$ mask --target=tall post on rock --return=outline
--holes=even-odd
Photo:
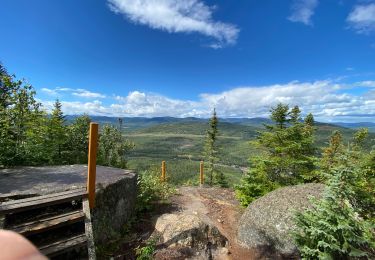
[[[204,183],[204,163],[202,160],[200,163],[200,185],[202,186]]]
[[[164,182],[166,181],[166,165],[165,161],[162,161],[161,172],[161,181]]]
[[[96,161],[98,142],[98,123],[90,123],[89,143],[88,162],[88,168],[87,189],[88,195],[89,205],[91,209],[94,208],[95,204],[95,197],[96,175]]]

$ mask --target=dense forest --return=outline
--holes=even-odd
[[[87,163],[88,132],[91,119],[88,115],[84,115],[77,117],[68,125],[63,114],[61,104],[59,100],[54,103],[54,107],[50,115],[43,110],[40,103],[35,98],[36,93],[31,85],[27,84],[22,80],[15,79],[15,76],[9,75],[4,67],[0,65],[0,85],[1,89],[0,104],[0,167],[6,167],[18,165],[45,165],[68,164]],[[99,146],[98,163],[102,165],[114,166],[122,168],[126,168],[126,160],[125,155],[127,151],[133,148],[133,143],[125,139],[118,128],[110,125],[104,125],[101,130],[99,140]]]

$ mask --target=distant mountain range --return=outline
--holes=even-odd
[[[185,117],[187,118],[163,117],[154,117],[150,118],[144,117],[123,117],[123,122],[124,128],[132,131],[156,125],[163,124],[179,123],[200,122],[206,122],[209,120],[205,118]],[[220,118],[220,122],[244,125],[248,126],[261,127],[265,124],[270,124],[271,120],[267,118]],[[321,122],[317,122],[318,125],[324,125],[337,126],[352,129],[357,129],[363,127],[368,128],[370,132],[375,132],[375,123],[369,122],[349,123],[343,122],[325,123]],[[119,117],[94,116],[90,116],[92,120],[101,124],[108,124],[119,125]],[[74,120],[78,115],[67,115],[66,118],[68,122]]]

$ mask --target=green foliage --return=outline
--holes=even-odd
[[[218,119],[216,114],[216,110],[214,109],[212,116],[209,121],[209,128],[206,133],[206,137],[205,139],[203,153],[205,161],[205,172],[208,177],[208,184],[212,186],[212,185],[216,184],[222,187],[228,187],[227,181],[223,172],[217,170],[216,164],[217,164],[219,160],[218,155],[218,147],[217,143],[218,131],[217,126],[218,128]]]
[[[321,161],[320,165],[323,170],[329,170],[334,166],[338,164],[338,160],[339,156],[343,153],[344,149],[344,147],[342,143],[342,135],[340,131],[334,131],[330,137],[329,146],[323,149],[323,152]]]
[[[64,116],[62,110],[62,105],[58,99],[54,102],[54,107],[52,111],[51,116],[48,123],[48,130],[47,136],[48,138],[47,143],[48,143],[46,148],[49,151],[50,163],[56,162],[62,160],[62,153],[63,147],[66,142],[67,137],[66,134],[66,126],[64,125],[65,121]]]
[[[138,176],[138,185],[137,208],[137,212],[141,212],[147,210],[151,210],[156,202],[165,200],[175,192],[175,189],[167,182],[162,182],[160,178],[160,173],[155,170],[150,170],[142,173]]]
[[[254,158],[253,162],[256,166],[256,168],[251,167],[249,171],[242,179],[240,184],[235,187],[236,196],[240,202],[242,206],[246,207],[252,202],[256,199],[262,196],[275,189],[279,186],[277,183],[271,181],[267,176],[265,164],[261,156]]]
[[[134,148],[134,144],[123,136],[119,129],[113,126],[109,125],[105,125],[102,129],[99,139],[99,148],[98,163],[102,165],[111,166],[122,168],[126,168],[127,164],[126,155],[130,150]]]
[[[250,159],[250,170],[243,179],[240,185],[236,187],[238,198],[245,207],[255,199],[280,186],[297,184],[305,182],[314,181],[317,177],[315,172],[316,150],[314,146],[314,136],[313,117],[311,116],[305,120],[307,123],[301,122],[300,110],[297,105],[289,111],[288,105],[278,104],[276,107],[271,109],[271,118],[274,122],[274,125],[266,125],[266,130],[259,133],[257,140],[251,143],[259,149],[259,153]]]
[[[0,166],[8,166],[30,163],[27,156],[31,154],[36,149],[34,148],[40,146],[40,142],[43,138],[38,127],[42,124],[41,119],[44,115],[40,110],[40,104],[35,99],[35,92],[32,87],[21,80],[16,80],[13,76],[9,76],[2,68],[2,72],[0,76],[1,87],[0,110]],[[29,136],[34,136],[38,137],[38,140],[30,140]]]
[[[175,160],[170,160],[166,161],[166,173],[168,182],[172,185],[178,186],[182,185],[197,186],[199,185],[199,161],[195,161],[186,159],[177,159]],[[129,158],[128,168],[132,169],[137,170],[137,172],[149,171],[150,170],[154,171],[158,171],[160,176],[160,167],[162,158],[137,157],[135,158]],[[240,182],[242,175],[242,171],[238,168],[232,167],[224,165],[217,165],[216,169],[221,172],[225,175],[225,179],[230,187],[232,187]]]
[[[151,240],[147,241],[146,245],[142,247],[138,247],[136,248],[136,252],[137,260],[151,260],[153,259],[153,255],[155,251],[156,247],[156,240]]]
[[[320,164],[321,168],[320,175],[322,181],[327,181],[331,176],[325,172],[330,172],[330,169],[349,164],[355,164],[360,172],[360,174],[354,183],[347,183],[352,186],[350,188],[355,194],[356,201],[353,202],[357,209],[361,214],[364,217],[368,219],[374,219],[375,215],[375,152],[373,149],[369,154],[364,148],[365,143],[370,143],[368,139],[368,133],[367,129],[359,129],[353,136],[353,142],[348,144],[346,148],[342,143],[342,134],[338,131],[334,132],[331,137],[329,146],[323,150],[323,155]]]
[[[344,259],[365,258],[369,259],[375,256],[374,253],[375,240],[374,233],[374,225],[369,221],[362,217],[356,205],[357,197],[354,188],[362,177],[362,173],[358,165],[348,164],[335,167],[331,169],[329,173],[328,186],[323,198],[319,201],[315,201],[313,208],[307,210],[303,213],[296,214],[296,222],[298,229],[294,234],[296,243],[304,259]],[[348,157],[342,159],[350,161]]]
[[[65,117],[62,111],[62,105],[59,100],[56,100],[51,115],[48,115],[40,109],[41,104],[35,100],[35,92],[31,85],[26,84],[23,80],[18,80],[13,76],[9,76],[4,67],[0,64],[0,84],[1,88],[0,97],[0,167],[6,167],[18,165],[35,165],[77,163],[87,163],[88,137],[90,118],[86,116],[77,117],[72,124],[66,126]],[[106,165],[124,168],[126,167],[126,155],[135,145],[124,138],[119,130],[109,126],[104,126],[99,142],[99,157],[98,162]]]
[[[66,149],[62,152],[63,156],[67,160],[69,164],[73,164],[86,163],[88,159],[89,131],[91,119],[88,115],[83,115],[76,118],[71,124],[66,127],[67,134],[67,138],[65,144]]]

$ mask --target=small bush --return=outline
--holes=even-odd
[[[137,247],[136,250],[137,260],[151,260],[153,259],[153,255],[155,251],[156,247],[156,240],[149,240],[144,247]]]
[[[171,185],[166,182],[162,182],[159,175],[158,171],[154,170],[148,170],[139,175],[138,182],[138,186],[137,207],[137,211],[140,212],[152,209],[154,203],[160,201],[164,201],[176,191]]]

